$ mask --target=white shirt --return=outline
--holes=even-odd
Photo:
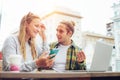
[[[55,57],[55,61],[53,67],[53,69],[60,72],[65,71],[66,60],[67,52],[68,49],[70,45],[66,46],[62,45],[58,45],[60,46],[57,48],[59,50],[56,56]]]

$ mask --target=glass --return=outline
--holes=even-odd
[[[10,55],[8,59],[9,59],[10,69],[12,71],[19,71],[20,69],[22,56],[20,55]]]

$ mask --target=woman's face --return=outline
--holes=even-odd
[[[38,18],[34,19],[33,19],[30,24],[27,24],[26,31],[26,33],[29,37],[34,38],[35,38],[37,34],[40,30],[40,21],[41,23],[40,19],[36,19]]]

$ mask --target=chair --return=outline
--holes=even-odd
[[[2,60],[2,52],[0,50],[0,60]]]

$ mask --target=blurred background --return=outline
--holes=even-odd
[[[40,15],[41,18],[47,29],[46,30],[47,37],[48,39],[48,43],[50,43],[57,40],[56,37],[56,28],[59,21],[64,20],[71,20],[75,21],[76,25],[76,30],[74,36],[73,34],[73,39],[78,45],[78,46],[82,47],[85,52],[86,55],[88,60],[87,59],[88,69],[89,67],[92,59],[93,53],[94,55],[95,44],[97,40],[102,40],[106,41],[106,42],[114,45],[113,50],[112,58],[110,66],[112,66],[114,71],[115,67],[115,60],[117,55],[117,58],[120,54],[120,9],[120,1],[118,0],[23,0],[25,1],[19,0],[0,0],[0,51],[2,48],[2,44],[3,46],[4,41],[7,37],[15,32],[19,29],[19,26],[21,18],[29,12],[32,12],[36,14]]]

